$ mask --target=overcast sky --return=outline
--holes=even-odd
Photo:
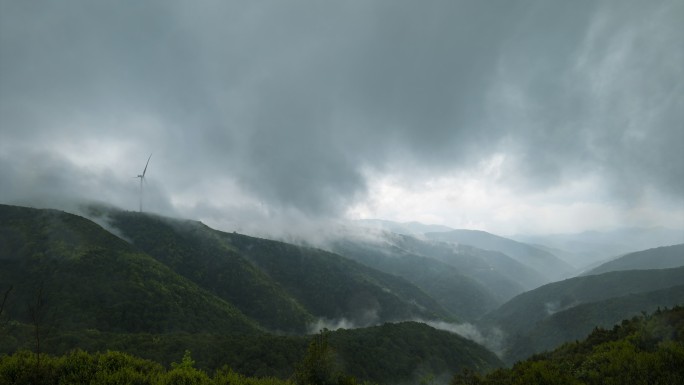
[[[139,175],[152,152],[143,205],[150,211],[202,220],[225,230],[256,231],[336,219],[379,218],[482,229],[502,234],[571,232],[629,226],[684,226],[684,0],[552,1],[548,0],[338,1],[138,1],[36,1],[0,0],[0,202],[50,207],[78,199],[104,201],[129,210],[138,209]]]

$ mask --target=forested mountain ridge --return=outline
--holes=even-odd
[[[253,333],[258,331],[258,326],[233,306],[199,287],[189,280],[179,276],[164,265],[85,218],[55,210],[41,210],[0,204],[0,288],[12,287],[12,296],[4,309],[5,313],[20,322],[30,322],[38,316],[63,329],[93,328],[104,331],[131,332],[169,332],[174,331],[240,333]]]
[[[108,210],[106,214],[110,226],[139,249],[166,265],[174,271],[236,306],[248,316],[256,320],[267,328],[277,330],[303,332],[315,318],[294,298],[288,295],[278,284],[240,255],[236,249],[216,235],[212,230],[199,222],[182,220],[174,220],[153,215],[113,210]]]
[[[115,308],[128,317],[142,317],[155,309],[186,299],[182,294],[171,291],[160,282],[169,282],[173,287],[201,294],[203,300],[192,300],[193,304],[216,303],[247,325],[257,326],[245,314],[269,330],[303,333],[318,317],[328,320],[341,320],[361,326],[381,322],[411,319],[449,319],[449,314],[421,290],[398,277],[377,271],[337,255],[319,250],[236,234],[221,233],[196,222],[170,219],[146,214],[109,210],[106,214],[122,240],[89,220],[75,215],[53,210],[42,210],[2,205],[0,209],[1,228],[0,259],[4,266],[0,274],[0,284],[18,286],[17,282],[47,285],[45,292],[60,292],[60,298],[71,298],[68,304],[81,306],[68,313],[72,318],[97,309],[98,300],[82,298],[87,295],[99,295],[112,312]],[[38,288],[16,287],[17,300],[25,303]],[[92,316],[88,316],[88,327],[100,328],[92,324]],[[158,297],[164,294],[173,295],[165,301]],[[159,316],[168,323],[175,318],[163,316]],[[151,298],[156,298],[156,304],[145,303]],[[222,323],[231,318],[225,312]],[[118,309],[132,301],[130,308]],[[148,324],[156,317],[146,317]],[[107,295],[114,287],[115,293]],[[207,304],[204,309],[214,309]],[[224,314],[216,309],[214,314]]]
[[[330,332],[329,339],[346,371],[358,378],[392,383],[431,374],[452,373],[460,369],[487,370],[503,364],[490,352],[475,343],[419,323],[381,324],[404,319],[449,319],[451,314],[425,292],[402,278],[366,266],[340,255],[314,248],[214,230],[200,223],[108,208],[89,208],[98,222],[65,212],[0,205],[0,294],[9,293],[0,310],[0,354],[29,349],[60,355],[78,347],[92,352],[114,349],[152,359],[167,366],[189,348],[199,367],[211,371],[227,364],[244,374],[289,377],[306,349],[308,337],[300,336],[315,320],[345,320],[341,325],[383,325],[366,328]],[[518,359],[573,337],[595,325],[608,325],[621,317],[678,302],[684,297],[684,267],[674,269],[620,271],[560,281],[523,293],[482,318],[484,327],[499,326],[509,339],[506,360]],[[390,235],[393,256],[409,257],[418,274],[420,265],[451,271],[459,266],[481,282],[503,276],[503,269],[477,277],[477,270],[496,267],[503,254],[398,235]]]
[[[167,365],[189,348],[208,371],[228,364],[245,374],[290,376],[310,337],[267,334],[264,322],[256,322],[225,298],[215,295],[221,280],[201,279],[225,272],[230,258],[239,261],[230,265],[241,272],[254,272],[251,279],[265,280],[264,288],[277,290],[297,308],[305,309],[305,315],[339,315],[353,321],[355,314],[349,310],[357,305],[363,312],[377,311],[372,320],[375,324],[384,317],[434,319],[434,315],[448,317],[427,295],[401,279],[369,268],[335,254],[315,249],[213,230],[197,222],[176,220],[152,215],[108,210],[100,212],[100,222],[108,226],[108,231],[89,219],[59,211],[0,205],[0,294],[8,293],[8,301],[3,301],[0,313],[0,353],[10,353],[22,349],[59,354],[78,348],[96,351],[115,349],[157,360]],[[501,362],[486,349],[462,337],[414,322],[390,324],[367,329],[333,332],[330,340],[341,350],[339,358],[350,363],[348,369],[363,379],[400,378],[389,376],[431,368],[454,372],[465,367],[477,370],[500,366]],[[354,354],[365,352],[367,358],[383,353],[377,362],[360,362]],[[151,256],[144,249],[152,250],[158,257]],[[403,298],[413,298],[413,303],[405,302]],[[375,341],[372,346],[363,341]]]
[[[658,290],[615,297],[599,301],[580,304],[554,313],[535,324],[534,328],[525,334],[513,335],[508,343],[509,348],[502,357],[504,361],[510,364],[535,354],[552,349],[564,343],[581,339],[597,327],[611,328],[622,320],[646,313],[650,313],[679,304],[684,304],[684,284]]]
[[[338,255],[317,249],[233,233],[226,233],[212,229],[198,222],[180,220],[139,213],[112,210],[105,213],[110,225],[136,246],[169,266],[175,271],[232,303],[270,329],[302,333],[311,319],[345,320],[361,327],[381,322],[420,318],[426,319],[449,318],[449,313],[422,291],[403,279],[368,267]]]
[[[451,385],[548,384],[582,384],[593,385],[616,384],[680,384],[684,382],[684,307],[676,307],[670,310],[660,311],[626,320],[610,329],[597,328],[582,341],[570,342],[547,353],[538,354],[516,364],[511,368],[498,369],[485,375],[469,372],[463,372],[452,378]]]
[[[546,279],[534,270],[499,252],[479,249],[471,246],[457,245],[374,229],[361,230],[357,229],[348,229],[336,233],[335,237],[327,242],[325,247],[344,256],[380,270],[403,277],[422,289],[453,314],[462,319],[473,320],[516,295],[545,283]]]
[[[389,234],[388,239],[391,243],[402,250],[425,256],[445,262],[459,269],[465,274],[474,278],[493,290],[500,296],[513,296],[523,291],[538,287],[546,282],[546,278],[532,268],[501,252],[497,251],[487,250],[469,245],[423,239],[405,235]]]
[[[465,275],[457,268],[439,260],[398,249],[393,246],[347,240],[340,240],[330,245],[333,251],[379,270],[405,278],[423,290],[450,312],[461,319],[472,320],[503,303],[492,290],[472,278]]]
[[[617,271],[597,275],[577,277],[549,284],[519,295],[483,317],[478,324],[486,331],[493,332],[504,335],[503,360],[508,363],[524,358],[530,354],[554,347],[558,344],[577,338],[597,326],[610,326],[615,322],[647,310],[654,310],[659,306],[674,306],[684,303],[684,293],[681,286],[684,281],[684,267],[674,269]]]
[[[663,289],[679,285],[684,281],[684,267],[671,269],[619,271],[606,273],[599,275],[576,277],[545,285],[517,296],[482,318],[483,325],[497,325],[510,334],[525,333],[532,329],[536,323],[554,313],[583,303],[594,302],[611,298]]]

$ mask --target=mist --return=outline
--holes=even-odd
[[[152,152],[144,203],[147,211],[201,220],[226,230],[301,227],[304,234],[310,223],[344,219],[381,218],[487,230],[503,234],[578,231],[614,228],[619,225],[684,228],[682,146],[684,47],[679,43],[684,7],[680,1],[593,1],[565,2],[509,1],[350,2],[330,4],[308,1],[235,3],[160,1],[106,4],[74,0],[59,2],[20,2],[0,1],[0,200],[4,203],[59,207],[73,200],[102,201],[131,211],[137,208],[139,195],[136,177]]]

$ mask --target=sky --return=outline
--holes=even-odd
[[[79,201],[99,201],[130,210],[139,209],[139,175],[151,153],[142,202],[146,211],[201,220],[220,229],[257,233],[314,230],[321,222],[368,218],[422,222],[508,234],[563,233],[637,226],[684,227],[684,0],[497,0],[203,1],[34,1],[0,0],[0,203],[62,208]]]

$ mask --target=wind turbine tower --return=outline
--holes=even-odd
[[[141,174],[134,178],[139,178],[140,180],[140,212],[142,212],[143,189],[143,183],[148,165],[152,155],[151,153],[148,158],[147,162],[142,174]]]

